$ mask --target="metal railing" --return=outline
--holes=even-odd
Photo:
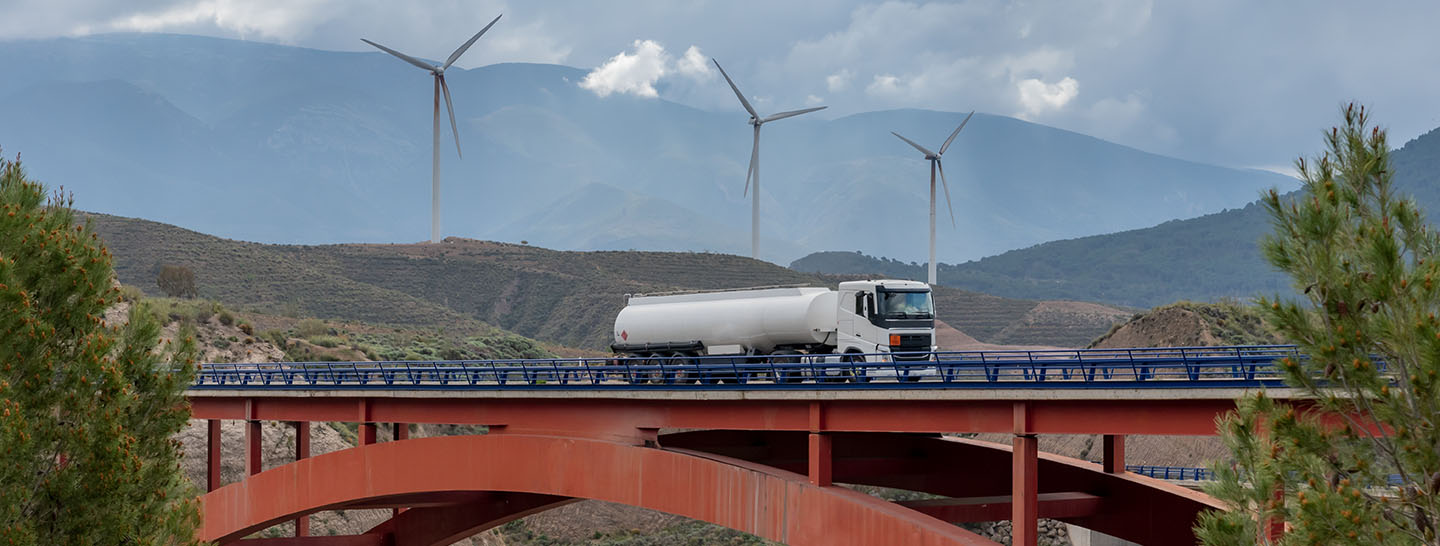
[[[1216,479],[1215,473],[1208,468],[1163,466],[1155,465],[1126,465],[1126,471],[1153,478],[1174,481],[1212,481]],[[1387,474],[1386,479],[1387,486],[1399,486],[1405,484],[1401,474]]]
[[[194,389],[798,389],[1077,388],[1185,388],[1281,386],[1281,374],[1275,362],[1283,357],[1302,358],[1293,346],[1171,347],[1167,348],[974,351],[825,355],[695,356],[429,361],[244,363],[201,365],[196,377]]]
[[[1126,465],[1126,471],[1146,476],[1151,478],[1176,481],[1211,481],[1215,479],[1214,473],[1207,468],[1162,466],[1154,465]]]

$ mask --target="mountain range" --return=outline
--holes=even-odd
[[[82,209],[172,223],[227,238],[275,243],[408,242],[426,239],[429,224],[430,78],[381,52],[333,52],[254,42],[164,34],[115,34],[84,37],[0,42],[0,144],[7,154],[21,153],[33,177],[74,192]],[[749,199],[742,195],[750,143],[743,113],[700,110],[664,100],[615,95],[602,98],[578,86],[586,71],[558,65],[502,64],[447,72],[459,124],[463,159],[456,157],[447,127],[442,142],[444,234],[571,250],[623,249],[707,251],[749,255]],[[956,228],[941,203],[940,258],[957,263],[1050,241],[1133,229],[1243,206],[1265,187],[1294,187],[1293,179],[1267,172],[1219,167],[1154,155],[1094,138],[1003,116],[978,113],[946,155]],[[897,110],[854,114],[830,120],[815,113],[767,127],[762,144],[762,258],[784,263],[814,251],[836,249],[924,261],[926,245],[927,165],[913,149],[887,133],[894,131],[935,147],[957,126],[964,113]]]

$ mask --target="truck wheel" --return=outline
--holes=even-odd
[[[667,373],[673,380],[666,383],[686,385],[694,383],[699,379],[700,375],[698,367],[698,362],[692,355],[685,352],[674,352],[670,354],[671,358],[667,364]]]
[[[865,359],[860,353],[850,353],[843,356],[842,361],[849,365],[842,372],[842,377],[848,374],[850,381],[856,383],[868,383],[870,378],[864,366]]]
[[[771,364],[774,369],[776,383],[789,384],[799,383],[805,380],[807,374],[801,363],[800,352],[786,350],[788,351],[777,351],[771,359]]]
[[[639,378],[636,384],[664,384],[668,383],[667,372],[666,368],[668,363],[665,361],[664,356],[658,353],[651,353],[640,363]]]

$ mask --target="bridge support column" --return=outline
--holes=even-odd
[[[823,487],[832,485],[832,439],[829,435],[821,433],[809,433],[809,452],[808,477],[811,484]]]
[[[1011,544],[1015,546],[1037,546],[1038,542],[1038,440],[1035,435],[1025,434],[1016,434],[1013,441],[1012,462],[1012,519]]]
[[[399,441],[408,439],[409,435],[408,424],[396,422],[391,424],[392,430],[392,441]],[[392,509],[392,518],[400,515],[401,513],[406,511],[406,509],[402,507],[397,507]]]
[[[221,421],[217,419],[208,419],[207,424],[207,468],[206,472],[207,482],[207,491],[214,491],[223,485],[221,479],[221,458],[222,454],[221,445]]]
[[[1104,471],[1112,474],[1125,472],[1125,435],[1103,435],[1103,456],[1102,463]]]
[[[311,423],[307,421],[299,421],[291,423],[295,429],[295,461],[299,461],[309,457],[311,449]],[[309,516],[299,516],[295,521],[295,537],[309,537],[310,525]]]
[[[1260,543],[1267,543],[1271,544],[1278,543],[1283,537],[1285,533],[1285,522],[1283,518],[1277,517],[1267,517],[1262,520],[1261,525],[1261,532],[1265,537]],[[1283,485],[1277,484],[1274,490],[1272,498],[1274,503],[1284,503],[1284,490]]]
[[[823,487],[832,485],[832,438],[823,432],[825,425],[823,407],[820,402],[811,402],[809,406],[809,417],[810,433],[808,437],[808,477],[811,484]]]
[[[245,431],[246,451],[246,476],[253,475],[260,473],[263,469],[261,456],[262,456],[261,444],[262,434],[262,422],[254,419],[247,419]]]

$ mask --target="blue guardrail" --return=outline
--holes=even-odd
[[[499,360],[338,362],[222,363],[200,365],[193,389],[452,390],[578,390],[935,389],[996,388],[1033,389],[1196,388],[1283,387],[1277,361],[1283,357],[1302,358],[1293,346],[1224,346],[1163,348],[975,351],[825,355],[713,356],[673,356]]]

